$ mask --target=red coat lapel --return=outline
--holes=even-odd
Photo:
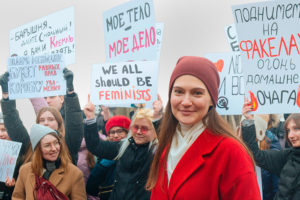
[[[203,158],[203,156],[211,153],[224,138],[223,136],[212,134],[209,130],[205,129],[203,132],[195,141],[186,152],[178,163],[171,177],[169,185],[169,195],[170,199],[173,199],[174,195],[175,195],[179,188],[197,169],[201,167],[201,165],[205,163],[205,158]]]

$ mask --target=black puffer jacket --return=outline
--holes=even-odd
[[[255,126],[253,120],[244,120],[242,124],[242,136],[245,143],[249,147],[253,154],[256,164],[274,174],[279,175],[280,179],[278,186],[278,191],[274,199],[279,200],[300,200],[300,149],[296,148],[287,149],[279,151],[277,150],[260,150],[256,141],[256,135]]]
[[[110,200],[145,200],[150,199],[150,193],[144,189],[153,157],[153,150],[149,148],[149,143],[141,145],[136,145],[132,137],[129,140],[130,144],[125,151],[121,158],[117,161],[116,168],[115,176],[114,187],[113,191],[110,197]],[[98,136],[96,123],[94,123],[85,126],[85,135],[86,145],[89,151],[100,158],[103,158],[111,160],[113,159],[118,155],[121,142],[117,142],[101,141]]]

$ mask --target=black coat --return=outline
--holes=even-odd
[[[129,139],[130,145],[126,149],[124,153],[121,158],[117,161],[115,174],[114,187],[113,191],[110,197],[111,200],[145,200],[150,199],[150,193],[144,189],[147,180],[148,174],[153,157],[153,153],[152,149],[149,149],[149,143],[142,145],[136,145],[132,137]],[[118,155],[121,142],[117,142],[101,141],[98,136],[96,123],[85,126],[85,137],[87,149],[92,153],[100,158],[103,158],[111,160],[115,158]]]
[[[297,151],[297,149],[287,149],[279,151],[277,150],[260,150],[256,141],[255,127],[254,123],[250,123],[248,126],[244,124],[242,127],[242,136],[244,141],[248,147],[252,151],[255,161],[257,165],[280,177],[278,191],[274,199],[279,200],[279,199],[296,200],[300,200],[300,170],[298,172],[294,170],[300,168],[300,162],[294,162],[295,166],[289,165],[290,161],[295,159],[300,160],[300,155]],[[279,197],[278,194],[284,190],[284,186],[291,186],[294,188],[284,197]],[[295,172],[296,176],[294,176],[295,178],[292,183],[290,177],[287,176],[287,172]]]

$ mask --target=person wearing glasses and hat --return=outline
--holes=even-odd
[[[86,190],[88,194],[95,196],[99,195],[101,200],[108,200],[112,191],[114,184],[116,161],[114,160],[109,160],[103,158],[103,159],[99,160],[93,169],[92,169],[86,185]],[[105,126],[105,130],[108,136],[106,140],[111,141],[118,142],[127,137],[127,134],[129,130],[130,122],[131,122],[129,118],[125,116],[120,115],[118,116],[114,116],[110,118],[107,122]]]
[[[114,187],[109,199],[114,200],[141,199],[145,200],[150,199],[150,192],[145,190],[145,184],[147,179],[150,166],[153,157],[156,144],[158,143],[155,129],[152,123],[153,117],[153,109],[139,109],[133,116],[127,137],[119,142],[104,141],[98,140],[97,126],[95,116],[95,106],[89,101],[84,110],[86,117],[85,134],[84,132],[88,150],[100,158],[104,158],[112,160],[116,160],[116,169],[115,174]]]

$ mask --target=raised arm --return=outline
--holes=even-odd
[[[65,110],[65,140],[67,145],[69,149],[70,154],[74,163],[76,164],[78,159],[78,151],[80,150],[80,146],[83,138],[84,129],[83,118],[83,113],[81,110],[79,100],[77,95],[74,91],[73,82],[73,72],[65,68],[63,72],[64,72],[64,78],[66,79],[67,89],[68,89],[67,94],[65,97],[65,104],[64,102]]]
[[[259,149],[256,139],[256,131],[254,122],[253,118],[249,113],[252,109],[252,107],[247,100],[246,100],[243,106],[242,111],[242,112],[246,119],[242,121],[242,137],[244,141],[250,150],[252,151],[256,164],[261,167],[279,176],[281,171],[283,167],[286,162],[289,152],[289,151],[268,150],[264,150],[264,151]]]
[[[111,160],[115,158],[118,154],[120,146],[120,143],[107,141],[103,141],[99,139],[96,121],[95,114],[95,106],[90,102],[90,98],[89,96],[88,101],[88,102],[84,109],[84,113],[86,117],[85,123],[84,138],[85,136],[86,145],[87,149],[93,154],[101,158],[105,158]]]
[[[158,98],[157,100],[153,102],[153,111],[154,111],[153,115],[154,121],[153,119],[153,124],[157,134],[159,134],[159,128],[163,115],[163,103],[161,98],[159,94],[158,93]]]
[[[7,130],[7,132],[12,141],[14,141],[22,143],[22,146],[20,152],[20,156],[24,155],[30,143],[30,141],[28,133],[21,120],[18,112],[16,108],[16,101],[14,100],[9,100],[8,91],[8,77],[9,75],[7,71],[6,73],[0,76],[0,83],[2,90],[2,94],[1,107],[3,114],[4,124]]]

